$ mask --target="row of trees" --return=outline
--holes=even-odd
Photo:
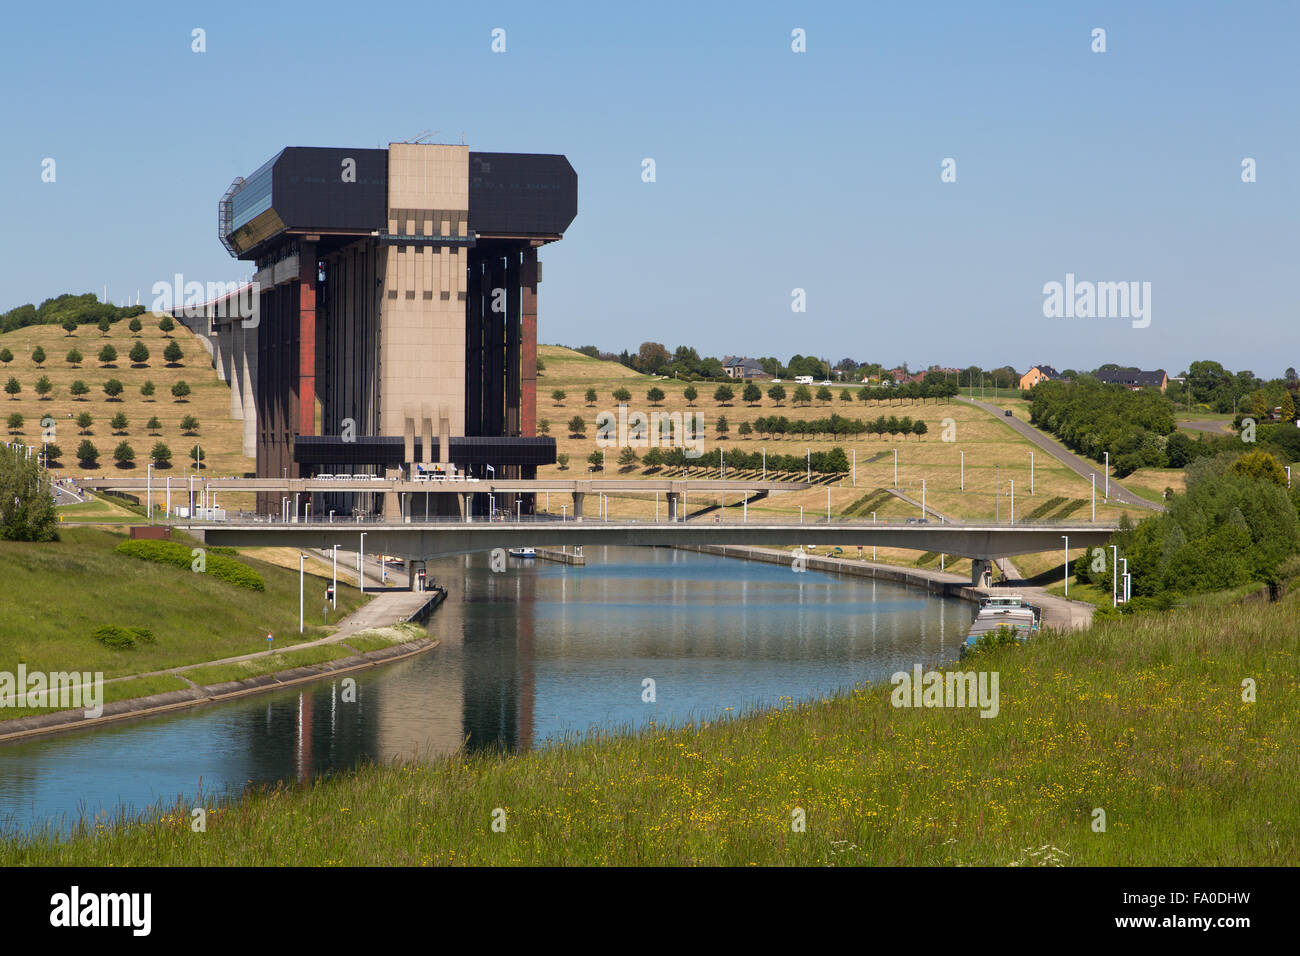
[[[689,468],[720,469],[724,462],[728,471],[758,471],[764,467],[764,458],[761,452],[726,451],[716,448],[692,457],[682,448],[649,448],[639,458],[635,449],[625,446],[617,458],[619,466],[634,467],[639,463],[647,469],[668,468]],[[766,469],[768,473],[804,473],[808,470],[820,475],[834,475],[848,472],[851,466],[847,454],[838,446],[828,451],[820,451],[805,455],[767,454]],[[587,461],[593,468],[600,469],[605,461],[605,454],[598,450],[588,456]]]
[[[129,434],[129,421],[125,413],[119,412],[109,420],[109,425],[115,434]],[[92,430],[95,420],[89,413],[83,412],[74,419],[80,434],[93,434]],[[11,434],[22,434],[26,419],[21,413],[10,413],[7,419],[7,425]],[[200,428],[200,421],[194,415],[186,415],[180,421],[180,427],[185,434],[192,435],[197,434]],[[150,432],[160,432],[164,426],[156,416],[150,418],[144,427]]]
[[[107,401],[119,401],[125,387],[121,381],[111,377],[101,385]],[[69,392],[75,401],[84,401],[91,388],[82,380],[78,379],[69,384]],[[53,391],[53,385],[48,376],[42,376],[34,385],[35,392],[43,400],[49,399]],[[171,393],[175,402],[185,402],[191,393],[190,387],[182,380],[171,385]],[[5,391],[13,401],[22,393],[22,386],[16,377],[11,376],[5,386]],[[140,386],[140,393],[148,401],[155,395],[155,385],[148,380]]]
[[[92,292],[81,295],[65,294],[43,301],[39,306],[32,304],[21,305],[0,315],[0,333],[36,325],[50,324],[63,326],[66,330],[68,322],[72,324],[74,330],[78,325],[95,324],[103,329],[105,320],[110,324],[125,319],[133,319],[145,313],[146,309],[141,305],[120,307],[100,302]]]
[[[129,361],[139,368],[148,364],[152,353],[143,342],[136,342],[128,352]],[[164,359],[169,366],[174,367],[183,364],[184,352],[177,342],[173,341],[168,343],[163,352]],[[120,357],[117,349],[111,345],[104,345],[99,351],[97,357],[102,367],[109,367]],[[31,358],[34,365],[40,369],[48,359],[43,347],[38,346],[32,350]],[[65,359],[68,364],[74,367],[80,367],[85,358],[79,350],[74,348],[67,353]],[[7,366],[14,361],[15,357],[10,348],[0,348],[0,364]]]
[[[802,437],[821,435],[898,435],[905,436],[912,434],[921,437],[929,431],[927,424],[919,419],[914,420],[909,416],[880,416],[871,422],[833,414],[827,418],[808,420],[795,419],[791,420],[783,416],[758,417],[754,420],[753,428],[761,436],[783,437],[787,435],[798,435]]]
[[[862,387],[857,390],[857,399],[862,402],[923,401],[928,398],[949,399],[958,393],[958,387],[950,382],[936,382],[929,384],[914,382],[895,387]],[[816,400],[825,404],[832,403],[838,390],[840,402],[853,402],[853,393],[850,389],[819,386],[815,394]],[[740,399],[752,407],[760,403],[764,395],[763,389],[755,382],[747,382],[740,388]],[[737,398],[737,388],[727,384],[717,386],[713,393],[713,400],[720,405],[728,405]],[[791,401],[795,404],[809,405],[814,399],[814,393],[807,385],[799,384],[792,390]],[[782,383],[776,383],[767,388],[766,395],[775,404],[780,405],[786,400],[788,392]],[[645,394],[647,401],[654,406],[662,404],[667,396],[662,388],[653,385]],[[632,392],[625,387],[618,387],[611,394],[615,402],[626,403],[632,400]],[[691,407],[699,397],[699,392],[692,384],[683,389],[683,397]],[[587,406],[594,406],[599,400],[599,394],[595,388],[587,388],[584,396]],[[556,389],[550,394],[556,406],[562,405],[567,398],[567,391]]]
[[[1263,408],[1269,411],[1282,404],[1285,397],[1290,396],[1293,412],[1300,403],[1295,396],[1300,386],[1295,368],[1287,368],[1283,377],[1268,380],[1260,379],[1247,369],[1233,373],[1216,361],[1205,360],[1191,363],[1183,377],[1185,382],[1170,381],[1167,392],[1168,396],[1180,406],[1201,405],[1217,413],[1245,412],[1255,400],[1257,392]]]
[[[84,468],[95,468],[99,465],[100,453],[96,445],[88,440],[82,440],[76,450],[77,461]],[[158,468],[166,469],[171,466],[173,455],[169,446],[162,442],[157,442],[150,451],[149,460]],[[113,460],[121,467],[133,467],[136,459],[136,453],[130,443],[123,441],[117,445],[113,452]],[[47,445],[45,449],[47,467],[57,467],[62,456],[62,451],[58,445]],[[188,460],[202,462],[205,456],[200,446],[196,445],[190,449]]]
[[[1175,431],[1172,402],[1160,392],[1152,390],[1131,391],[1119,385],[1106,385],[1086,376],[1074,383],[1055,381],[1040,382],[1031,392],[1030,421],[1057,436],[1068,448],[1100,462],[1107,452],[1116,477],[1122,477],[1141,467],[1168,467],[1165,437]]]

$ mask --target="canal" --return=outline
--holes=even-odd
[[[156,804],[236,793],[246,785],[298,781],[370,762],[438,756],[458,749],[503,748],[512,752],[541,747],[563,736],[712,719],[819,697],[920,664],[955,659],[973,614],[971,605],[886,582],[666,549],[588,548],[586,568],[510,557],[504,572],[491,572],[486,554],[430,562],[428,574],[450,592],[428,624],[442,645],[413,659],[355,675],[355,696],[337,678],[183,712],[0,746],[0,826],[10,833],[46,828],[64,832],[73,821],[143,813]]]

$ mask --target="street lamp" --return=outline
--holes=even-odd
[[[1105,476],[1104,499],[1108,501],[1109,495],[1109,452],[1105,451]]]
[[[147,466],[147,510],[150,520],[150,524],[154,523],[152,504],[151,481],[152,476],[153,462],[151,461]]]
[[[1064,580],[1065,596],[1068,600],[1069,570],[1069,556],[1068,535],[1062,535],[1065,542],[1065,569]]]
[[[873,543],[873,563],[876,559],[877,555],[877,546]],[[873,527],[876,523],[876,514],[877,514],[874,510],[872,513],[872,517]]]
[[[1094,524],[1096,521],[1095,506],[1095,471],[1090,472],[1091,498],[1091,520]]]
[[[1111,549],[1113,553],[1112,565],[1113,577],[1112,589],[1113,607],[1117,607],[1118,603],[1118,566],[1119,562],[1117,550],[1117,546],[1111,545]]]
[[[338,544],[332,545],[332,579],[333,583],[332,592],[332,600],[334,609],[337,609],[337,558]]]
[[[301,635],[304,631],[304,596],[305,568],[305,553],[300,552],[300,624],[299,631]]]
[[[364,596],[364,538],[367,534],[363,531],[360,535],[360,542],[358,562],[358,571],[360,587],[360,591]]]

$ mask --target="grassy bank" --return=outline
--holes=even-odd
[[[104,528],[62,528],[59,543],[0,543],[0,670],[12,671],[22,662],[31,671],[102,671],[107,679],[267,650],[266,633],[274,633],[277,648],[325,636],[324,622],[324,579],[307,578],[307,632],[298,634],[298,573],[253,559],[239,558],[262,576],[266,589],[263,593],[240,588],[205,574],[142,560],[113,551],[126,534]],[[153,629],[157,642],[118,651],[94,640],[94,628],[106,624]],[[331,624],[360,605],[362,598],[357,590],[340,583],[338,609],[328,613]],[[10,711],[0,711],[0,717],[14,716]]]
[[[1300,848],[1300,807],[1293,795],[1300,768],[1295,600],[1282,605],[1200,609],[1107,621],[1082,634],[1055,636],[982,655],[969,666],[1000,673],[1000,713],[986,720],[974,709],[900,709],[890,706],[889,686],[866,687],[831,701],[679,730],[655,730],[509,757],[461,756],[422,766],[371,768],[301,787],[258,793],[209,814],[207,833],[191,833],[187,806],[154,823],[83,833],[62,844],[38,839],[0,844],[0,864],[547,864],[1292,865]],[[1258,702],[1242,703],[1241,682],[1249,677],[1257,683]],[[807,832],[791,830],[796,807],[806,812]],[[495,808],[505,809],[506,832],[491,829]],[[1106,811],[1106,831],[1092,829],[1095,809]]]

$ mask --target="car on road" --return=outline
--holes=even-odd
[[[1008,409],[1004,411],[1004,416],[1007,417],[1013,417],[1013,413],[1012,410]]]
[[[325,596],[327,601],[332,601],[334,597],[335,588],[333,582],[332,582],[326,586],[326,594]]]

